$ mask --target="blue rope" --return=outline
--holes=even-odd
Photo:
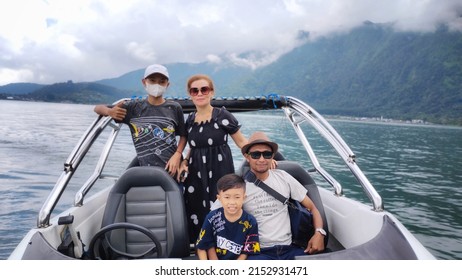
[[[145,97],[141,96],[133,95],[131,97],[132,100],[136,100],[137,99],[141,100]]]
[[[271,93],[267,95],[266,98],[267,100],[266,101],[267,105],[269,100],[270,101],[271,99],[274,108],[276,109],[277,107],[275,101],[279,100],[280,98],[281,97],[277,94],[275,93]]]

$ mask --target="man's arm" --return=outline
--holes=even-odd
[[[313,217],[313,226],[316,228],[323,228],[323,221],[321,215],[319,211],[311,199],[307,196],[305,196],[305,197],[300,203],[312,213]],[[319,232],[315,231],[314,235],[313,236],[309,241],[305,250],[305,253],[313,254],[314,253],[320,252],[324,250],[324,236]]]

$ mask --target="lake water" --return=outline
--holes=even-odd
[[[386,209],[392,213],[439,259],[462,259],[462,129],[454,127],[353,122],[332,120],[331,124],[337,129],[356,154],[358,164],[382,197]],[[36,226],[37,214],[49,192],[62,172],[63,164],[82,134],[95,118],[93,106],[85,105],[6,101],[0,100],[0,196],[2,200],[0,207],[0,259],[6,259],[29,229]],[[247,137],[255,130],[265,130],[271,138],[280,144],[282,152],[288,157],[308,163],[305,155],[300,155],[293,139],[295,137],[290,126],[282,123],[282,117],[277,115],[262,115],[255,117],[245,114],[235,114],[243,125],[242,130]],[[320,161],[326,170],[340,177],[346,176],[341,163],[329,158],[320,157]],[[360,187],[354,187],[344,189],[345,195],[369,203]],[[127,127],[123,128],[122,137],[126,137],[125,148],[128,154],[134,153]],[[233,143],[232,148],[236,155],[236,163],[242,159]],[[258,119],[265,121],[264,127],[256,125]],[[318,135],[314,134],[311,141],[320,141]],[[330,149],[327,144],[323,149]]]

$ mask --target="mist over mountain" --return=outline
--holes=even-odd
[[[263,92],[277,92],[298,97],[308,102],[323,113],[356,116],[383,116],[389,118],[414,119],[424,119],[432,122],[447,123],[455,120],[462,125],[462,33],[448,31],[443,27],[434,33],[393,32],[391,28],[370,23],[347,34],[323,39],[313,43],[306,44],[282,57],[277,62],[258,70],[243,87],[252,90]]]
[[[419,119],[436,123],[462,125],[462,33],[450,31],[443,26],[435,32],[429,33],[405,32],[396,32],[389,26],[366,22],[363,26],[348,33],[332,35],[303,45],[284,55],[271,64],[253,71],[249,69],[225,63],[218,64],[206,63],[195,64],[181,63],[167,65],[171,78],[168,94],[172,96],[186,96],[186,82],[188,77],[197,73],[209,74],[214,80],[217,96],[241,96],[264,95],[271,93],[294,96],[307,102],[320,112],[325,114],[364,117],[381,117],[399,119]],[[36,100],[55,102],[69,102],[93,104],[100,103],[111,103],[123,96],[146,95],[140,83],[145,69],[139,69],[115,78],[93,81],[101,87],[83,83],[87,86],[77,87],[80,83],[75,83],[71,91],[69,83],[56,84],[52,86],[42,86],[35,90],[29,86],[29,91],[23,90],[21,97]],[[14,94],[10,88],[17,83],[0,87],[0,99]],[[309,32],[304,30],[303,34],[309,38]]]
[[[234,86],[230,87],[233,85],[244,79],[246,79],[253,74],[251,69],[230,64],[222,63],[218,65],[210,63],[200,63],[196,64],[186,63],[167,64],[170,78],[170,84],[168,90],[168,94],[172,96],[187,96],[186,85],[188,78],[195,74],[201,73],[209,75],[213,79],[216,89],[216,94],[222,96],[226,95],[229,96],[242,95],[242,93],[235,92]],[[138,69],[116,78],[100,80],[94,82],[114,87],[132,92],[137,95],[146,95],[145,91],[142,86],[141,81],[144,75],[144,69]]]

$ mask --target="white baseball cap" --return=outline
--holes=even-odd
[[[144,78],[146,78],[151,75],[155,73],[159,73],[163,75],[169,79],[169,75],[166,67],[162,65],[158,64],[155,64],[148,66],[145,71]]]

